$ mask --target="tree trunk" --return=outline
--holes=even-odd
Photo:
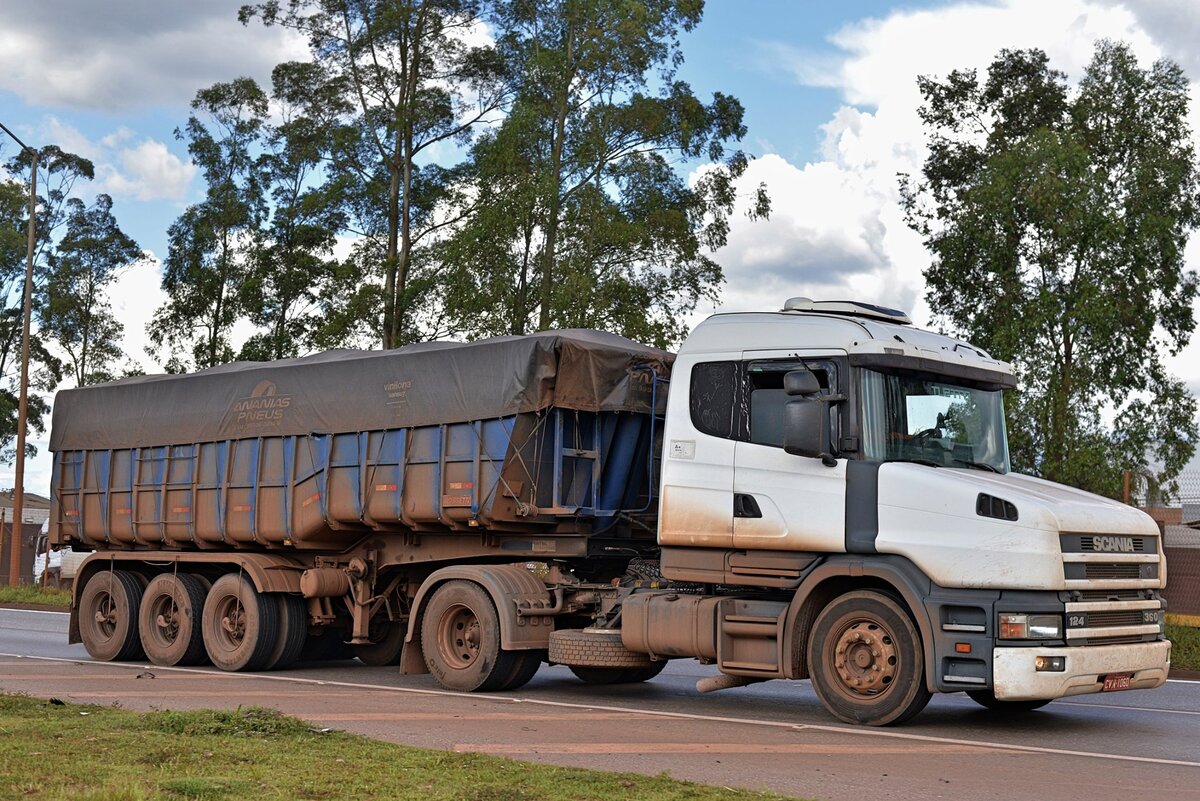
[[[541,306],[539,318],[539,330],[548,330],[552,320],[552,286],[555,271],[557,238],[562,204],[562,167],[566,120],[570,95],[570,69],[568,75],[564,76],[561,91],[556,99],[554,126],[551,155],[549,196],[548,201],[542,264]],[[566,63],[571,65],[574,55],[574,29],[569,23],[566,29],[564,46]]]

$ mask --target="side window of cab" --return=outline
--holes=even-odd
[[[692,369],[689,401],[690,415],[693,426],[701,433],[727,439],[736,439],[739,415],[737,409],[740,386],[738,362],[730,361],[697,363]]]
[[[793,370],[809,370],[816,376],[823,395],[836,393],[837,383],[836,363],[829,360],[760,360],[745,363],[744,387],[748,398],[743,439],[752,443],[783,448],[783,431],[784,407],[790,399],[783,388],[783,376]],[[831,412],[833,420],[833,441],[837,441],[837,416]]]

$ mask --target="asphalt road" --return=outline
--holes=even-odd
[[[1016,719],[998,719],[961,695],[938,696],[917,719],[899,728],[871,729],[841,725],[823,711],[807,682],[772,682],[706,695],[696,693],[694,683],[711,670],[691,661],[674,661],[658,679],[643,685],[603,688],[582,685],[563,667],[544,667],[526,688],[504,695],[459,694],[440,690],[428,676],[400,677],[394,668],[367,668],[355,662],[327,663],[267,674],[230,674],[208,669],[172,669],[91,661],[82,647],[66,645],[66,614],[0,609],[0,690],[143,709],[268,705],[326,726],[417,746],[497,754],[530,761],[655,774],[666,770],[678,778],[821,799],[1010,799],[1118,801],[1200,798],[1200,682],[1172,681],[1160,690],[1074,697]]]

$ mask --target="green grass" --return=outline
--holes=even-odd
[[[65,608],[69,608],[71,601],[71,593],[65,590],[50,588],[43,588],[31,585],[9,586],[0,586],[0,604],[36,604],[58,606]]]
[[[743,799],[781,799],[776,795],[704,786],[659,775],[653,777],[529,764],[492,756],[443,752],[390,744],[340,732],[316,733],[308,723],[262,708],[215,711],[136,713],[112,707],[61,705],[22,696],[0,695],[0,798],[95,801],[220,801],[249,798],[259,801],[302,799],[413,799],[417,801],[607,801],[618,798],[652,798],[658,801],[735,801]]]
[[[1172,642],[1171,664],[1174,669],[1200,671],[1200,628],[1189,627],[1167,623],[1165,628],[1167,636]]]

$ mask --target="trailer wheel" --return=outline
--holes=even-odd
[[[215,666],[225,671],[250,671],[263,669],[272,653],[279,637],[279,607],[275,598],[258,592],[250,581],[240,574],[230,573],[219,578],[213,585],[204,604],[203,617],[203,638],[207,653]]]
[[[143,594],[138,618],[141,641],[147,656],[153,664],[165,666],[201,664],[206,656],[200,622],[205,598],[205,589],[201,582],[193,576],[185,573],[175,574],[163,573],[151,579]]]
[[[80,597],[78,618],[81,638],[89,655],[101,661],[120,661],[138,659],[143,655],[137,619],[144,586],[132,572],[121,570],[108,570],[95,573],[87,580]]]
[[[812,685],[826,710],[844,722],[881,726],[903,722],[920,712],[932,697],[925,684],[923,652],[918,631],[906,611],[893,597],[877,591],[863,590],[848,593],[833,600],[816,618],[808,644],[808,661]]]
[[[308,613],[304,601],[300,596],[284,593],[276,594],[279,618],[279,635],[274,647],[263,668],[264,670],[287,669],[299,661],[307,640],[308,632]]]
[[[464,691],[489,691],[501,689],[520,677],[517,663],[527,659],[524,651],[505,651],[501,649],[499,616],[490,597],[482,587],[472,581],[454,580],[439,586],[430,599],[423,615],[421,629],[422,648],[428,668],[440,685],[449,689]]]
[[[401,654],[407,629],[407,621],[395,620],[387,620],[386,615],[381,619],[373,622],[371,629],[372,643],[353,645],[352,649],[355,656],[367,666],[379,667],[399,664]]]
[[[967,691],[967,695],[978,704],[995,713],[1003,715],[1020,714],[1040,709],[1050,703],[1052,699],[1026,700],[1004,700],[996,698],[992,689],[974,691]]]
[[[578,666],[569,666],[570,670],[578,678],[589,685],[604,685],[640,683],[648,681],[656,677],[665,667],[667,662],[663,660],[654,663],[653,667],[639,668],[613,668]]]

